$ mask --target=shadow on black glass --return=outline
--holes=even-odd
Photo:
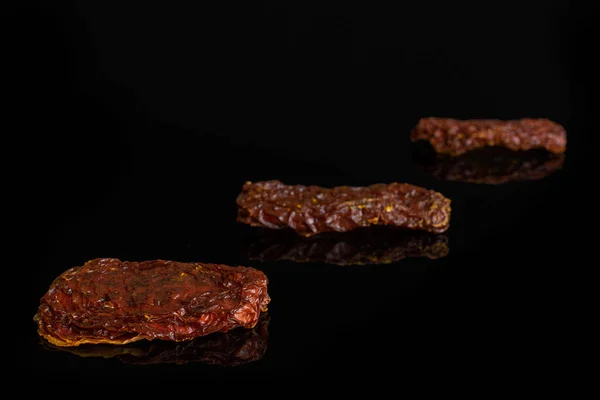
[[[449,251],[447,235],[392,229],[385,227],[371,227],[343,233],[324,233],[309,237],[303,237],[291,232],[262,230],[261,235],[246,247],[247,257],[251,260],[266,262],[287,260],[302,263],[328,263],[342,266],[376,264],[390,264],[406,258],[423,257],[434,259],[446,256]]]
[[[266,352],[268,339],[268,326],[271,318],[266,313],[261,315],[258,324],[252,329],[238,328],[225,333],[215,333],[189,341],[175,342],[156,340],[149,341],[145,340],[124,345],[97,344],[99,345],[86,344],[74,347],[61,347],[53,345],[43,339],[41,343],[46,350],[55,351],[65,351],[81,357],[97,357],[118,359],[125,364],[147,365],[152,364],[178,364],[197,363],[226,366],[236,366],[260,360]]]
[[[491,147],[474,150],[459,156],[451,156],[444,154],[437,154],[425,144],[415,144],[413,154],[415,162],[418,168],[431,174],[440,180],[495,185],[518,181],[529,181],[542,179],[561,169],[564,163],[564,154],[557,155],[543,150],[515,151],[498,147]]]

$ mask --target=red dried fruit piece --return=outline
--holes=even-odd
[[[267,292],[268,279],[263,272],[252,268],[200,263],[187,263],[159,260],[139,262],[130,262],[107,258],[90,260],[82,266],[71,268],[57,278],[43,297],[34,319],[38,323],[38,333],[55,346],[75,346],[86,343],[125,344],[144,339],[159,339],[171,341],[181,341],[188,340],[214,332],[224,332],[237,327],[251,328],[255,326],[262,311],[266,311],[270,298]]]
[[[446,231],[449,226],[451,208],[449,199],[434,191],[408,184],[377,184],[366,187],[353,187],[343,186],[332,188],[298,185],[286,185],[279,181],[273,180],[261,182],[247,182],[237,199],[238,211],[238,222],[274,229],[291,228],[301,235],[307,236],[330,231],[345,232],[361,227],[380,225],[439,233]]]
[[[546,119],[537,119],[527,118],[515,120],[482,119],[462,120],[447,118],[437,118],[431,117],[421,119],[411,133],[411,141],[425,140],[431,143],[436,152],[448,154],[456,156],[478,148],[489,146],[502,146],[512,150],[528,150],[542,148],[557,154],[565,152],[567,139],[565,130],[560,124]]]

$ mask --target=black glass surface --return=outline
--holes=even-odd
[[[84,4],[29,10],[22,15],[31,27],[19,36],[23,67],[23,141],[28,169],[23,178],[20,224],[28,248],[11,268],[16,292],[9,302],[16,315],[17,339],[7,341],[15,367],[36,380],[115,378],[275,381],[283,376],[312,377],[359,376],[363,379],[431,374],[489,377],[504,371],[552,370],[562,329],[570,318],[566,305],[590,238],[583,230],[592,227],[593,199],[586,188],[593,170],[594,96],[589,85],[595,75],[588,49],[598,25],[592,23],[592,10],[542,2],[475,9],[455,4],[366,7],[293,6],[267,2],[254,11],[209,4],[190,8],[147,4],[143,7]],[[147,343],[123,352],[95,348],[61,352],[41,342],[33,320],[40,298],[60,273],[99,256],[134,261],[158,259],[251,266],[266,272],[272,299],[263,333],[215,337],[179,348]],[[363,186],[383,182],[406,182],[438,191],[452,200],[451,227],[440,237],[389,230],[301,239],[288,232],[270,232],[236,223],[236,198],[244,182],[270,179],[290,184]],[[541,151],[438,160],[409,142],[409,133],[421,116],[468,118],[546,117],[564,125],[568,135],[567,153],[556,159]],[[245,339],[258,341],[257,357],[241,354],[229,365],[221,361],[243,346]]]

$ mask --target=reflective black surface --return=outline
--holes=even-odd
[[[482,11],[485,19],[469,17],[473,10],[452,4],[432,8],[424,4],[386,9],[318,8],[272,5],[250,12],[209,6],[186,9],[148,5],[141,9],[85,5],[33,11],[25,18],[36,26],[20,37],[28,51],[23,90],[32,94],[23,103],[22,165],[30,166],[19,191],[19,228],[14,234],[27,246],[9,272],[10,285],[18,288],[7,304],[16,315],[10,322],[12,363],[34,380],[116,378],[196,382],[220,379],[276,382],[281,376],[380,378],[459,376],[485,380],[501,376],[555,371],[565,354],[562,329],[573,324],[570,290],[576,287],[583,264],[582,249],[590,248],[592,238],[582,232],[593,224],[595,197],[587,191],[594,165],[592,93],[587,84],[593,75],[587,50],[596,29],[587,10],[540,4]],[[132,260],[166,259],[252,266],[264,270],[270,281],[268,346],[261,358],[232,367],[197,362],[138,365],[124,363],[113,357],[86,357],[66,351],[51,351],[41,345],[33,319],[40,298],[58,274],[97,256]],[[275,238],[276,256],[257,248],[273,235],[236,223],[236,197],[245,181],[276,179],[288,184],[367,185],[379,182],[407,182],[439,191],[452,200],[451,228],[443,235],[447,251],[440,257],[416,256],[408,236],[353,236],[325,240],[311,249],[299,239]],[[533,179],[514,179],[491,185],[442,178],[423,166],[409,139],[410,130],[422,116],[513,118],[545,116],[566,126],[569,147],[560,167]],[[499,177],[498,165],[486,167],[479,157],[476,169]]]
[[[526,151],[513,151],[499,147],[491,147],[475,150],[456,157],[440,154],[436,154],[430,145],[428,149],[415,150],[415,163],[423,170],[442,180],[481,184],[498,185],[515,181],[529,181],[542,179],[563,167],[565,159],[565,154],[553,154],[544,150]],[[414,145],[416,149],[421,146]]]
[[[282,231],[257,229],[258,233],[257,237],[248,245],[246,254],[249,260],[262,262],[283,261],[287,260],[299,263],[307,262],[312,263],[325,263],[343,266],[374,264],[389,264],[411,257],[426,257],[432,259],[443,257],[448,254],[448,237],[443,234],[432,234],[407,230],[401,230],[375,227],[340,233],[325,233],[306,238],[298,235],[292,231]]]

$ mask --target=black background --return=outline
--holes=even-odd
[[[596,10],[563,2],[533,1],[481,5],[423,2],[397,5],[264,2],[258,5],[212,4],[177,6],[169,3],[46,5],[20,11],[13,21],[9,47],[14,73],[8,77],[16,86],[7,118],[17,123],[15,153],[18,157],[20,228],[15,235],[26,245],[18,305],[17,326],[23,329],[14,348],[16,364],[39,379],[72,376],[180,377],[266,380],[286,375],[309,377],[357,374],[362,377],[455,374],[472,379],[528,380],[561,370],[570,351],[561,332],[574,323],[569,303],[591,239],[585,233],[593,205],[580,201],[593,163],[594,78],[598,68],[593,51],[597,35]],[[84,358],[40,348],[33,317],[40,299],[54,278],[67,269],[96,257],[115,257],[127,260],[165,259],[251,265],[267,272],[272,299],[269,348],[263,360],[233,368],[196,364],[180,365],[126,366],[113,359]],[[437,190],[452,198],[453,209],[449,256],[437,260],[407,259],[391,265],[343,267],[320,264],[268,263],[250,262],[240,248],[256,232],[235,222],[235,198],[246,180],[279,179],[289,184],[366,185],[378,182],[408,182]],[[564,169],[541,180],[493,186],[440,181],[415,167],[408,134],[419,118],[429,116],[464,118],[546,117],[564,125],[569,136]]]

